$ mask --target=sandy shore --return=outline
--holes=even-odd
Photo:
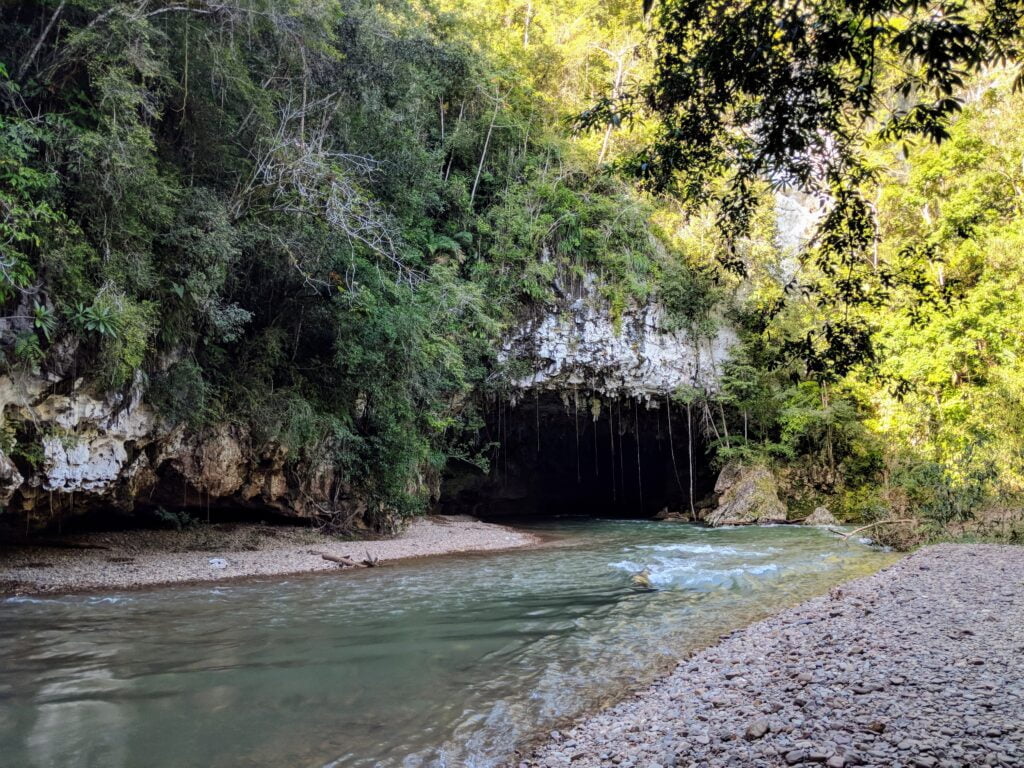
[[[671,674],[631,698],[560,733],[517,765],[524,767],[721,768],[825,765],[829,768],[858,765],[886,768],[972,768],[976,766],[1024,766],[1024,548],[992,545],[941,545],[923,549],[882,572],[834,588],[831,593],[734,633],[679,665]]]
[[[401,535],[391,539],[354,541],[325,536],[311,529],[239,524],[203,526],[185,531],[138,531],[89,534],[65,538],[66,542],[98,548],[13,547],[0,545],[0,594],[18,594],[123,589],[165,584],[213,581],[250,576],[279,575],[318,571],[339,571],[339,565],[323,559],[320,553],[356,559],[379,558],[381,563],[409,558],[465,552],[490,551],[531,546],[541,542],[537,536],[504,526],[467,519],[434,517],[416,520]]]

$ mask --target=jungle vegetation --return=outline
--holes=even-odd
[[[932,536],[996,509],[1018,508],[1024,477],[1021,251],[1024,241],[1024,102],[1014,86],[1021,17],[1014,5],[895,3],[812,4],[664,2],[648,20],[639,2],[587,0],[7,0],[0,22],[0,343],[7,368],[85,377],[98,390],[139,386],[170,420],[245,425],[257,442],[284,445],[296,472],[328,460],[351,481],[405,515],[424,509],[411,478],[456,456],[487,465],[476,439],[480,396],[504,386],[496,355],[504,329],[529,307],[558,304],[556,281],[596,275],[599,298],[615,318],[630,305],[660,299],[674,321],[700,335],[730,322],[742,337],[719,393],[676,392],[680,402],[718,401],[730,440],[713,443],[714,458],[771,462],[797,510],[825,501],[851,520],[919,515]],[[777,248],[774,194],[804,193],[824,210],[818,238],[798,255]]]

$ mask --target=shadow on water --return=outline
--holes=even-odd
[[[650,522],[568,519],[530,524],[560,545],[525,551],[407,563],[372,571],[211,587],[169,588],[116,595],[46,599],[12,598],[0,603],[0,745],[5,764],[20,766],[374,766],[494,766],[530,736],[649,680],[672,659],[726,631],[893,561],[893,556],[841,541],[821,530],[790,527],[722,530]],[[635,590],[631,575],[643,569],[655,590]]]

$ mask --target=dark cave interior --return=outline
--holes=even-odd
[[[691,443],[686,408],[660,398],[649,402],[630,398],[611,398],[582,393],[529,392],[516,403],[496,398],[488,404],[481,442],[489,446],[490,471],[486,473],[461,462],[452,462],[446,472],[438,511],[446,513],[465,513],[483,517],[579,515],[627,518],[651,517],[664,509],[689,513],[692,466],[692,497],[697,502],[710,492],[715,480],[707,457],[706,445],[694,418]]]

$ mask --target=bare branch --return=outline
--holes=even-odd
[[[21,81],[36,58],[42,46],[59,17],[62,13],[66,5],[66,0],[62,0],[54,12],[34,46],[30,53],[19,68],[17,73],[16,80]]]

